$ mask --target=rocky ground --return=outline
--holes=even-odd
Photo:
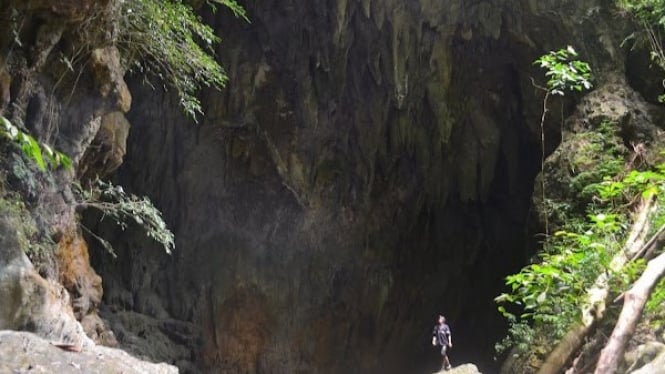
[[[161,374],[178,373],[178,368],[163,363],[155,364],[142,361],[120,350],[99,346],[92,346],[84,349],[80,352],[71,352],[58,347],[32,333],[13,331],[0,331],[0,356],[2,360],[0,364],[0,373],[70,373],[113,374],[119,373],[128,374]]]
[[[434,373],[437,374],[441,373],[452,374],[482,374],[474,364],[465,364],[458,366],[454,367],[450,370],[446,371],[441,371]]]

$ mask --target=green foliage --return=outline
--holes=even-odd
[[[35,224],[26,207],[24,202],[19,195],[14,192],[5,191],[4,186],[4,181],[0,180],[0,215],[9,219],[13,220],[12,225],[16,230],[19,247],[32,259],[41,248],[34,245],[31,239],[37,235],[38,231]]]
[[[570,217],[563,230],[546,239],[543,252],[539,256],[536,263],[524,267],[521,271],[506,278],[506,284],[511,290],[497,297],[498,309],[510,322],[509,336],[496,346],[501,349],[514,347],[524,353],[533,349],[534,335],[551,343],[559,340],[572,324],[581,318],[581,306],[589,289],[600,274],[607,271],[609,263],[614,255],[621,250],[626,227],[625,222],[629,203],[641,197],[656,198],[665,194],[665,164],[650,170],[622,172],[606,177],[588,188],[596,194],[587,207],[587,218]],[[628,265],[619,273],[610,273],[610,284],[615,294],[622,291],[638,278],[644,268],[644,261],[637,261]],[[661,284],[648,304],[655,310],[665,296],[665,285]],[[665,222],[665,214],[662,207],[649,218],[654,223]]]
[[[40,143],[32,136],[20,130],[4,117],[0,115],[0,136],[12,141],[18,145],[26,156],[34,161],[41,170],[45,171],[48,166],[55,168],[62,166],[67,169],[70,169],[72,165],[71,159],[63,153],[53,149],[46,144]]]
[[[616,203],[618,201],[624,200],[639,194],[645,198],[656,196],[661,193],[665,182],[665,174],[661,164],[658,170],[650,171],[652,170],[642,171],[632,170],[624,177],[618,180],[607,177],[600,183],[592,187],[597,191],[600,201],[607,201]]]
[[[665,279],[662,279],[654,288],[646,305],[645,314],[653,328],[662,330],[665,326],[665,308],[662,307],[665,305]],[[653,224],[654,227],[649,235],[654,235],[659,228],[665,225],[665,207],[660,205],[654,215]],[[642,267],[647,266],[643,262]],[[660,172],[665,174],[665,170]]]
[[[579,55],[570,45],[565,49],[561,49],[557,51],[552,51],[538,58],[534,63],[546,70],[545,76],[548,77],[547,86],[548,91],[553,94],[563,96],[565,90],[572,90],[580,92],[585,89],[589,90],[592,86],[591,81],[591,69],[588,63],[573,59]]]
[[[620,175],[624,168],[624,158],[625,148],[621,140],[615,136],[614,132],[618,125],[609,121],[603,121],[594,131],[590,132],[575,134],[576,139],[576,143],[580,145],[576,148],[576,152],[570,156],[571,163],[569,166],[571,170],[575,175],[571,178],[570,183],[571,191],[586,199],[593,198],[596,192],[597,184],[601,182],[608,176]]]
[[[517,320],[514,315],[508,313],[504,314],[510,323],[509,332],[501,341],[495,344],[495,351],[500,354],[513,348],[514,348],[519,352],[527,352],[533,348],[536,337],[535,330],[527,323],[521,320]]]
[[[653,315],[658,315],[661,324],[665,322],[665,315],[662,315],[663,311],[663,305],[665,305],[665,277],[658,284],[655,288],[651,296],[646,305],[646,310],[648,314]]]
[[[167,227],[160,212],[147,197],[140,198],[135,195],[125,192],[123,188],[97,179],[89,188],[78,188],[77,192],[79,200],[78,207],[87,208],[93,208],[99,210],[103,215],[113,218],[123,230],[127,227],[127,222],[133,221],[144,229],[147,235],[162,245],[169,255],[174,248],[174,235]],[[107,241],[89,232],[113,255],[114,251]]]
[[[219,40],[211,27],[203,23],[200,18],[184,0],[126,0],[121,2],[117,43],[126,66],[138,72],[147,73],[175,89],[180,97],[180,102],[187,114],[193,118],[202,113],[201,103],[195,94],[202,88],[207,87],[222,88],[228,78],[214,56],[214,46]],[[205,3],[216,9],[218,5],[228,8],[237,16],[247,19],[243,8],[234,0],[210,0]]]
[[[545,250],[540,256],[538,262],[527,266],[518,273],[507,277],[506,282],[511,291],[503,294],[495,299],[499,304],[499,311],[511,321],[530,321],[541,335],[551,340],[559,339],[566,331],[568,326],[580,317],[580,311],[576,304],[586,295],[586,290],[591,283],[606,267],[613,253],[617,250],[617,234],[623,231],[617,214],[600,214],[590,215],[588,221],[575,223],[580,232],[559,231],[546,241]],[[523,313],[518,317],[507,311],[506,304],[516,304]],[[511,337],[521,345],[528,346],[517,337]]]
[[[624,9],[632,13],[638,20],[653,26],[658,26],[665,27],[665,0],[619,0],[619,5]]]
[[[665,32],[665,0],[618,0],[619,7],[624,9],[626,13],[632,15],[638,23],[642,24],[642,31],[634,33],[627,37],[625,41],[632,40],[637,44],[645,44],[649,47],[651,61],[665,71],[665,51],[663,48],[663,32]],[[657,99],[661,102],[665,102],[665,95],[660,95]]]
[[[615,175],[623,169],[623,161],[616,158],[611,158],[610,154],[604,153],[599,153],[599,158],[610,158],[605,162],[599,163],[597,167],[591,169],[580,173],[571,179],[571,188],[575,191],[579,191],[581,197],[590,198],[595,197],[594,189],[596,188],[598,182],[604,181],[607,175]]]

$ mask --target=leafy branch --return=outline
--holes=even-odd
[[[591,69],[588,63],[574,59],[579,56],[573,47],[569,46],[565,49],[561,49],[556,51],[551,51],[537,59],[534,63],[546,70],[545,76],[548,77],[547,87],[548,94],[564,96],[564,92],[568,90],[580,92],[592,88],[591,79]]]
[[[108,216],[114,219],[123,230],[127,228],[128,222],[132,221],[141,226],[148,236],[162,245],[166,252],[170,255],[175,246],[173,233],[168,228],[162,217],[161,213],[147,197],[141,197],[125,192],[123,188],[97,179],[88,188],[78,187],[76,191],[78,196],[77,208],[83,210],[91,207],[101,212],[104,217]],[[110,253],[114,253],[108,242],[93,234]]]
[[[214,57],[214,45],[220,41],[211,27],[203,23],[200,18],[188,4],[180,0],[123,0],[119,12],[119,33],[116,43],[120,50],[125,66],[132,70],[153,76],[176,90],[185,113],[196,120],[196,116],[202,113],[201,101],[196,97],[197,92],[204,87],[222,88],[227,80],[227,76]],[[220,6],[228,8],[238,17],[247,20],[245,10],[234,0],[209,0],[205,2],[215,10]]]

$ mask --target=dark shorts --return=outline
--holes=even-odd
[[[441,355],[444,356],[445,356],[447,352],[448,346],[444,344],[444,345],[441,346]]]

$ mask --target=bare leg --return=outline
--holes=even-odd
[[[442,356],[442,369],[440,370],[446,370],[450,368],[451,367],[450,362],[447,355],[447,349],[448,347],[444,345],[445,346],[442,346],[441,354]]]

